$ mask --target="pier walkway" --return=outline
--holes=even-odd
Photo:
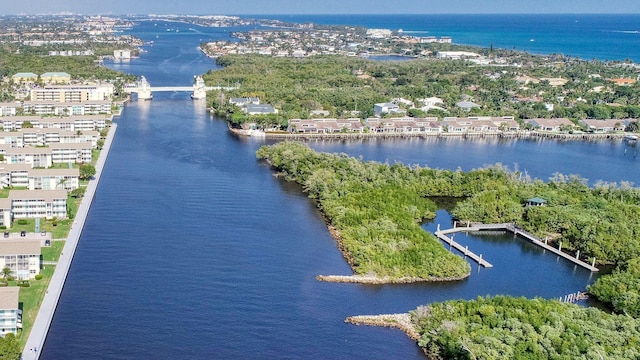
[[[53,275],[44,297],[22,354],[22,359],[27,360],[38,359],[42,349],[62,291],[81,234],[99,182],[100,177],[114,137],[117,128],[117,124],[112,124],[99,157],[96,164],[96,173],[94,179],[89,182],[64,246]]]
[[[518,228],[515,224],[509,223],[502,223],[500,224],[468,224],[467,226],[457,227],[445,230],[440,230],[439,225],[436,234],[438,237],[445,241],[444,237],[448,234],[459,232],[466,232],[500,230],[508,231],[517,236],[520,236],[526,239],[532,243],[587,269],[593,272],[599,271],[595,266],[595,257],[592,261],[592,265],[581,260],[579,250],[576,254],[575,257],[561,251],[561,242],[557,249],[547,244],[546,240],[541,240],[534,235],[522,229]],[[471,258],[475,260],[471,255],[466,255]],[[458,243],[457,245],[461,247]]]
[[[453,237],[449,238],[447,234],[455,233],[457,228],[450,229],[446,230],[440,230],[440,226],[438,224],[438,230],[434,233],[437,237],[448,244],[460,252],[464,254],[465,257],[468,257],[483,267],[490,268],[494,266],[482,258],[482,254],[478,255],[469,250],[467,245],[464,247],[453,240]]]

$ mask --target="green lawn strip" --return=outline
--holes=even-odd
[[[49,265],[45,265],[41,272],[44,277],[40,280],[29,280],[30,284],[30,287],[22,287],[20,290],[19,301],[22,305],[23,312],[22,319],[23,328],[21,332],[19,332],[18,336],[22,349],[24,347],[34,323],[44,296],[54,272],[56,266]]]
[[[42,253],[42,257],[43,261],[58,261],[59,258],[65,244],[65,241],[53,241],[50,247],[43,247],[41,251]]]

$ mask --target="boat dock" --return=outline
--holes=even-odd
[[[454,228],[445,230],[440,230],[439,224],[436,234],[439,238],[447,242],[445,239],[447,234],[459,232],[495,231],[500,230],[511,232],[516,236],[520,236],[526,239],[532,243],[561,257],[594,272],[600,271],[595,266],[595,258],[592,259],[592,263],[590,264],[580,259],[580,252],[578,251],[574,257],[562,251],[562,245],[561,241],[557,248],[548,245],[546,238],[544,241],[538,238],[534,235],[522,229],[511,223],[502,223],[500,224],[467,224],[467,226],[457,227],[454,224]],[[468,256],[471,258],[480,264],[475,258]],[[456,249],[460,250],[457,246]]]
[[[437,237],[448,244],[460,252],[466,257],[468,257],[480,265],[486,268],[490,268],[494,266],[487,261],[482,258],[482,254],[478,255],[469,250],[467,245],[464,247],[460,244],[456,243],[453,239],[453,237],[449,238],[446,234],[454,233],[460,231],[459,228],[455,228],[446,230],[440,230],[440,226],[438,224],[438,230],[434,233]]]

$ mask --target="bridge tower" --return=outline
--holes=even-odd
[[[144,76],[141,76],[141,78],[138,82],[138,99],[141,100],[150,100],[154,97],[151,91],[151,87],[149,83]]]
[[[205,83],[202,77],[201,76],[197,76],[195,82],[193,86],[193,91],[191,95],[191,98],[195,100],[201,99],[205,99],[206,97],[206,92]]]

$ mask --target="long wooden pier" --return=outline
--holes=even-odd
[[[511,223],[502,223],[500,224],[468,224],[467,226],[459,227],[455,227],[451,229],[443,230],[439,230],[439,225],[436,235],[440,238],[446,241],[442,236],[453,233],[460,232],[467,232],[493,230],[503,230],[508,231],[517,236],[520,236],[528,240],[532,243],[587,269],[593,272],[600,271],[595,266],[595,257],[590,265],[589,264],[581,260],[579,250],[576,254],[575,257],[561,251],[561,243],[557,249],[547,244],[546,240],[542,241],[534,235],[518,227]]]
[[[469,250],[467,246],[463,247],[462,245],[455,242],[453,239],[445,235],[456,232],[451,230],[456,230],[456,228],[441,231],[438,224],[438,229],[435,233],[436,236],[448,244],[452,247],[464,254],[465,257],[468,257],[476,262],[483,267],[490,268],[494,266],[482,258],[482,254],[478,255]]]

